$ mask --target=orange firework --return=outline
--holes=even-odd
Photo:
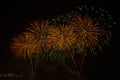
[[[80,16],[76,16],[78,17],[73,21],[71,22],[70,23],[73,28],[75,32],[77,37],[76,42],[76,46],[80,49],[84,49],[91,48],[95,46],[99,43],[99,39],[101,38],[102,34],[101,33],[101,29],[99,28],[99,24],[98,23],[94,23],[94,22],[91,18],[86,16],[87,17],[81,18]]]
[[[88,49],[92,50],[94,46],[95,46],[99,45],[100,39],[102,36],[101,30],[98,23],[95,23],[91,18],[86,16],[86,17],[81,18],[80,16],[77,16],[75,20],[71,22],[70,23],[70,24],[73,28],[76,34],[77,38],[76,39],[76,43],[75,44],[77,45],[75,45],[81,52],[82,50],[83,56],[82,57],[82,61],[80,69],[80,76],[81,74],[83,65],[84,59],[86,52],[87,48]]]
[[[16,56],[16,57],[20,58],[25,59],[28,57],[28,58],[32,58],[32,56],[35,51],[36,46],[36,42],[37,42],[32,34],[27,32],[24,32],[14,37],[12,42],[11,43],[10,47],[12,51],[13,51]]]
[[[34,35],[34,36],[37,41],[37,45],[36,49],[37,53],[41,53],[44,51],[42,50],[46,48],[44,48],[45,43],[44,45],[45,42],[46,32],[48,25],[48,20],[40,22],[38,21],[34,21],[31,25],[30,23],[30,28],[27,28],[27,29],[30,33]]]
[[[15,54],[17,57],[24,59],[28,58],[26,57],[30,58],[31,65],[32,69],[32,73],[34,73],[34,68],[38,67],[37,66],[37,64],[39,60],[39,58],[38,58],[40,53],[42,53],[45,48],[44,49],[44,44],[45,40],[44,42],[46,35],[45,37],[46,31],[46,29],[48,25],[48,21],[47,20],[45,21],[40,22],[36,21],[30,24],[30,26],[27,26],[30,28],[27,28],[27,32],[24,32],[14,38],[13,39],[12,43],[11,44],[11,49]],[[33,61],[35,61],[35,64],[33,64]],[[33,58],[34,57],[36,58]],[[34,59],[36,60],[33,60]]]
[[[63,51],[71,47],[73,44],[75,40],[75,33],[74,35],[73,30],[71,30],[69,26],[63,25],[59,25],[58,27],[54,27],[48,30],[48,35],[46,39],[48,41],[46,41],[47,43],[47,47],[51,48],[51,47],[55,50],[60,50],[61,51],[62,50]]]
[[[46,39],[47,46],[48,48],[52,48],[52,50],[59,51],[68,51],[69,55],[68,53],[68,57],[70,54],[70,58],[71,57],[76,68],[78,71],[77,66],[74,59],[73,54],[71,51],[71,49],[75,42],[76,38],[75,33],[74,33],[72,28],[71,30],[71,26],[66,25],[62,24],[64,25],[59,25],[55,27],[50,28],[48,31],[48,35]],[[58,55],[60,55],[59,53]]]

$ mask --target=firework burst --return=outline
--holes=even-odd
[[[60,50],[64,51],[69,48],[74,44],[75,38],[75,33],[74,35],[73,30],[71,30],[69,26],[65,25],[59,25],[58,27],[54,27],[50,29],[49,29],[48,33],[47,42],[49,48],[51,48],[51,47],[55,50],[59,50],[62,51]]]
[[[83,54],[81,66],[80,72],[82,69],[82,67],[84,59],[85,54],[92,52],[91,53],[101,52],[102,49],[101,48],[105,45],[107,44],[108,46],[112,35],[110,30],[111,28],[115,23],[112,19],[111,15],[106,11],[101,8],[97,10],[92,6],[90,7],[86,5],[85,5],[81,7],[80,8],[79,6],[77,11],[73,11],[67,15],[63,16],[63,15],[58,17],[55,19],[51,19],[51,23],[48,22],[48,20],[43,21],[39,22],[40,21],[35,21],[28,26],[27,31],[20,34],[13,38],[13,40],[10,47],[17,57],[25,59],[28,57],[28,58],[32,58],[34,52],[38,57],[39,53],[42,57],[50,58],[58,56],[62,56],[67,53],[70,55],[76,68],[77,68],[73,55],[75,53],[83,53]],[[41,53],[46,53],[44,54]],[[64,53],[62,54],[59,53]]]
[[[74,30],[74,31],[76,35],[77,36],[75,45],[77,49],[77,53],[82,53],[81,63],[80,72],[80,76],[81,74],[83,65],[85,56],[86,54],[91,53],[96,54],[97,52],[101,52],[102,54],[102,48],[105,46],[110,44],[109,42],[111,38],[112,34],[111,36],[111,27],[116,24],[113,20],[111,16],[108,12],[101,8],[95,9],[95,7],[91,6],[92,7],[85,5],[81,7],[78,7],[78,11],[73,11],[66,16],[69,18],[68,24],[70,24]],[[81,52],[78,52],[79,51]]]
[[[43,52],[45,48],[44,46],[45,46],[46,31],[48,26],[48,20],[44,21],[41,22],[37,21],[36,21],[30,24],[29,28],[27,28],[28,32],[30,32],[32,35],[33,33],[33,35],[37,41],[37,45],[36,50],[37,52],[35,53],[43,53]]]
[[[77,37],[76,42],[76,46],[80,49],[82,49],[91,48],[95,46],[99,43],[99,39],[101,38],[102,34],[101,33],[101,29],[99,28],[99,24],[98,23],[94,23],[94,21],[90,18],[86,16],[87,17],[82,18],[79,16],[77,16],[74,21],[72,21],[70,25],[73,27],[74,31],[75,32]]]
[[[24,32],[14,37],[11,43],[10,47],[13,52],[16,56],[16,57],[20,58],[25,59],[28,57],[28,58],[32,58],[33,53],[34,53],[37,46],[36,43],[37,42],[32,34],[27,32]]]
[[[74,34],[73,29],[70,28],[72,27],[67,25],[61,24],[63,25],[59,25],[55,27],[54,26],[48,30],[48,35],[46,39],[47,47],[53,50],[53,51],[57,51],[61,52],[62,50],[62,52],[63,53],[59,54],[56,55],[61,56],[60,59],[64,60],[64,58],[67,58],[65,57],[70,56],[71,57],[76,69],[77,69],[78,71],[77,66],[74,59],[73,54],[71,51],[73,50],[71,50],[75,42],[76,38],[75,33]]]
[[[116,25],[116,24],[112,17],[109,13],[109,12],[101,8],[95,8],[94,6],[90,6],[85,5],[78,7],[79,8],[75,11],[73,11],[67,15],[66,16],[68,19],[68,24],[72,25],[77,36],[76,42],[77,46],[79,49],[79,50],[83,51],[83,49],[89,50],[89,53],[91,50],[91,53],[96,54],[98,52],[102,52],[102,47],[103,47],[110,44],[111,36],[112,36],[111,33],[112,26]]]
[[[45,35],[46,29],[48,25],[48,20],[44,21],[41,22],[37,21],[36,21],[30,24],[30,26],[28,26],[27,31],[28,32],[24,32],[18,35],[14,38],[13,39],[13,40],[10,47],[13,52],[15,53],[16,57],[24,59],[28,58],[26,57],[30,58],[32,73],[34,73],[34,68],[36,69],[39,59],[39,55],[41,55],[41,52],[42,54],[45,48],[44,49],[44,44],[45,40],[44,42],[46,36]]]

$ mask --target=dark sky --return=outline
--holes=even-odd
[[[113,35],[111,43],[111,47],[104,51],[105,54],[98,56],[90,61],[92,64],[92,61],[97,65],[93,66],[97,69],[95,70],[99,69],[103,71],[101,72],[115,74],[120,74],[120,70],[119,67],[120,62],[119,53],[120,53],[119,48],[119,34],[118,30],[120,18],[119,6],[119,2],[117,2],[114,0],[97,0],[99,1],[91,0],[75,0],[71,1],[67,0],[59,0],[53,1],[49,0],[49,1],[44,0],[41,2],[36,2],[32,1],[28,2],[5,2],[1,3],[0,10],[0,72],[8,71],[11,72],[12,70],[16,70],[18,69],[14,67],[19,65],[15,63],[19,63],[20,61],[16,59],[13,55],[10,54],[9,49],[9,44],[12,36],[24,30],[25,27],[24,26],[30,22],[36,19],[44,19],[54,17],[60,14],[63,14],[68,12],[72,10],[77,6],[82,4],[86,4],[93,5],[101,6],[106,9],[107,9],[112,13],[110,13],[113,17],[115,21],[116,23],[117,21],[118,25],[114,27],[112,31]],[[89,58],[90,59],[94,57]],[[95,60],[97,61],[94,61]],[[90,66],[90,63],[89,64]]]

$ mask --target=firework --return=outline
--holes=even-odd
[[[47,58],[48,60],[53,58],[55,59],[59,59],[58,57],[62,58],[60,57],[67,58],[62,56],[70,56],[77,70],[79,71],[75,62],[74,57],[75,53],[83,53],[81,67],[80,71],[82,70],[82,66],[84,61],[85,54],[92,52],[91,53],[101,52],[102,48],[103,47],[107,44],[108,46],[112,35],[110,30],[113,25],[114,21],[112,21],[112,17],[108,14],[109,13],[101,8],[97,10],[93,6],[91,7],[84,5],[86,6],[78,7],[78,11],[73,11],[67,15],[58,16],[56,19],[51,19],[51,21],[49,24],[48,20],[42,21],[35,21],[28,26],[27,31],[20,34],[13,38],[13,40],[11,44],[11,49],[15,54],[17,57],[25,59],[26,58],[32,58],[33,54],[33,53],[37,54],[37,60],[40,53],[41,58]]]
[[[102,48],[106,45],[109,45],[109,42],[112,35],[111,34],[111,28],[115,23],[112,19],[111,15],[107,13],[109,12],[101,8],[95,9],[95,7],[91,6],[92,7],[85,5],[81,7],[78,7],[79,10],[77,11],[73,11],[66,16],[69,18],[68,24],[71,25],[74,30],[75,33],[77,37],[76,40],[75,45],[76,43],[75,47],[77,48],[76,53],[82,53],[81,63],[80,70],[80,76],[81,74],[83,65],[85,56],[86,54],[91,53],[96,54],[98,52],[102,52]],[[78,52],[79,51],[81,52]]]
[[[55,50],[59,50],[62,51],[60,50],[64,51],[69,48],[74,44],[75,38],[75,33],[74,35],[73,30],[71,30],[69,26],[63,25],[59,25],[58,27],[54,27],[50,29],[49,28],[47,39],[47,43],[49,48],[53,48]]]
[[[67,55],[65,56],[70,56],[74,64],[76,69],[77,69],[78,71],[77,66],[74,59],[73,54],[71,51],[72,48],[75,42],[76,38],[76,36],[74,32],[73,33],[73,29],[71,29],[71,26],[66,25],[62,24],[64,25],[59,25],[55,27],[50,28],[48,31],[48,35],[46,39],[47,47],[53,50],[61,52],[62,50],[62,53],[61,54],[57,54],[58,56],[59,58],[59,56],[63,58],[65,58],[67,58],[63,56]],[[61,59],[63,60],[65,59]]]
[[[76,40],[76,45],[79,49],[83,48],[81,49],[91,48],[98,44],[99,42],[100,37],[101,39],[102,33],[101,35],[101,30],[98,23],[94,23],[94,21],[90,18],[87,16],[83,18],[82,18],[79,16],[77,16],[74,21],[72,21],[70,25],[73,27],[74,31],[75,32],[77,37]]]
[[[34,21],[34,22],[30,24],[29,28],[27,28],[28,32],[30,32],[32,35],[33,33],[33,35],[37,41],[37,45],[36,49],[37,53],[43,53],[43,52],[45,48],[45,46],[44,48],[45,44],[46,32],[48,25],[48,20],[44,21],[41,22],[39,21]]]
[[[105,10],[101,8],[95,8],[94,6],[90,6],[84,5],[79,7],[77,7],[79,8],[75,10],[77,11],[73,11],[70,13],[67,14],[69,15],[66,15],[68,22],[69,25],[73,28],[76,35],[77,35],[76,44],[75,46],[81,51],[85,50],[85,49],[94,54],[96,54],[98,52],[102,52],[102,47],[107,46],[105,45],[109,45],[112,34],[111,36],[111,30],[112,26],[114,26],[116,24],[112,17],[108,12],[108,11]]]
[[[34,22],[30,24],[29,28],[27,28],[27,30],[39,37],[41,35],[44,33],[45,33],[46,29],[48,26],[48,20],[43,21],[39,22],[41,21],[34,21]]]
[[[24,59],[28,58],[32,58],[33,53],[35,52],[35,48],[37,47],[36,42],[37,42],[32,34],[27,32],[24,32],[14,37],[11,43],[10,47],[13,52],[16,56],[16,57]]]

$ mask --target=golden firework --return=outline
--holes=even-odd
[[[11,43],[10,47],[13,52],[16,56],[16,57],[20,58],[25,59],[28,57],[28,58],[32,58],[33,53],[34,53],[37,46],[36,43],[37,42],[32,34],[28,32],[24,32],[14,37],[12,42]]]
[[[34,35],[34,36],[37,41],[37,45],[36,49],[37,53],[41,53],[44,51],[42,50],[46,48],[44,48],[45,44],[46,32],[48,25],[48,20],[40,22],[39,21],[35,21],[32,23],[31,23],[29,28],[26,29],[30,32],[30,33]]]
[[[59,51],[63,50],[63,51],[69,48],[74,44],[75,38],[75,34],[74,34],[72,29],[70,29],[70,27],[66,25],[62,24],[64,25],[60,25],[56,27],[52,27],[52,28],[48,30],[48,35],[46,39],[48,49],[49,48],[51,48],[55,50],[61,50]]]
[[[82,18],[79,16],[77,16],[75,20],[71,22],[70,23],[70,24],[73,28],[75,32],[77,37],[76,42],[76,46],[80,49],[84,49],[91,48],[98,44],[99,42],[100,37],[101,39],[102,33],[101,35],[101,30],[98,23],[94,23],[94,22],[91,18],[86,16],[87,17]]]
[[[36,34],[37,37],[38,35],[38,37],[44,33],[45,33],[46,29],[48,25],[48,20],[43,21],[39,22],[41,21],[35,21],[32,23],[31,23],[29,28],[27,28],[27,30],[34,34]]]

